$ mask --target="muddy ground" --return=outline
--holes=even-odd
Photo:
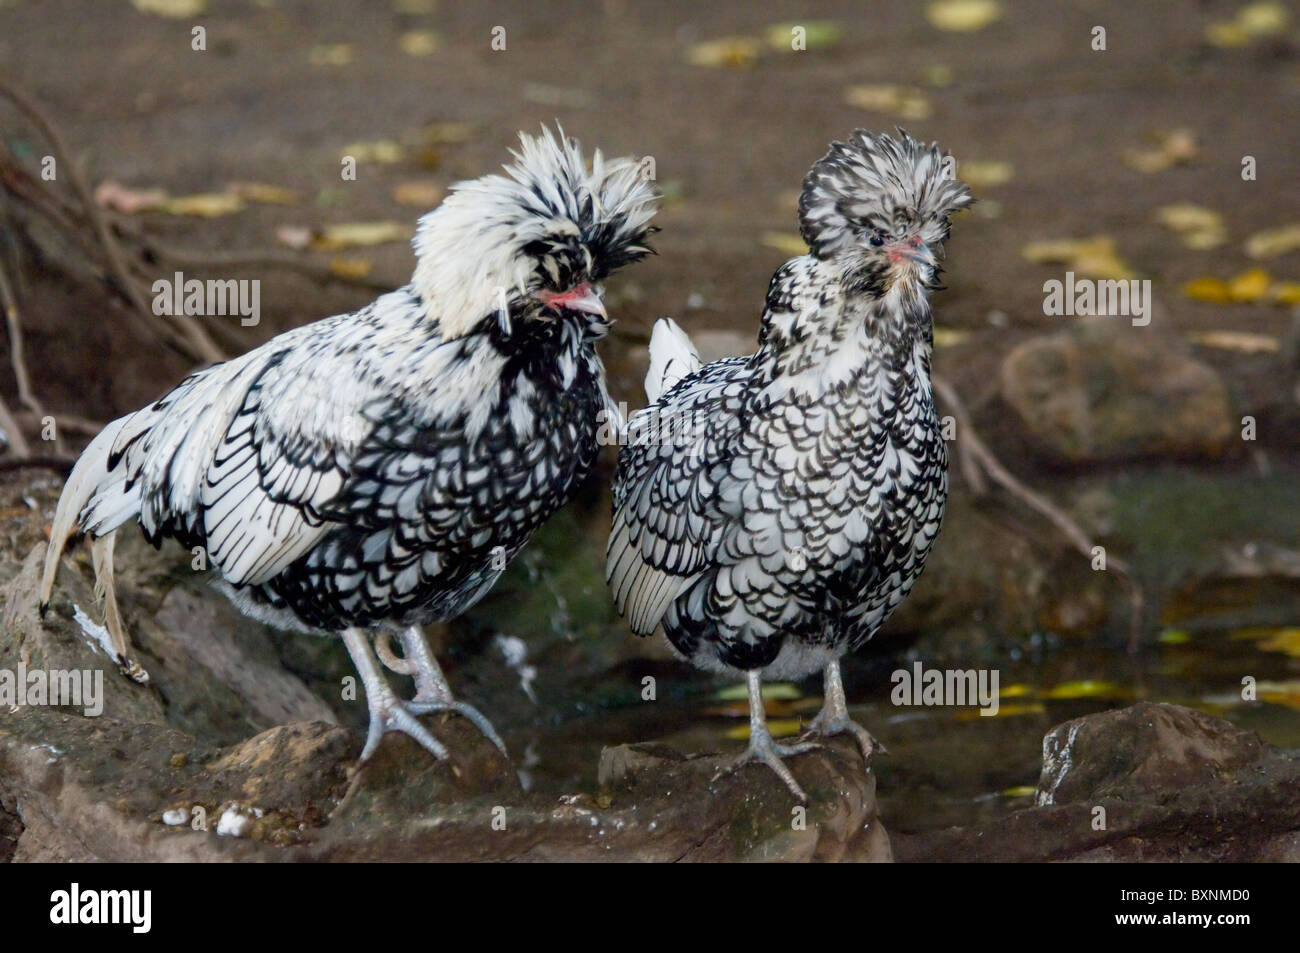
[[[1220,714],[1284,748],[1300,746],[1300,652],[1293,633],[1300,615],[1300,453],[1300,323],[1293,308],[1267,299],[1214,303],[1185,296],[1186,282],[1264,267],[1274,281],[1300,281],[1300,250],[1257,260],[1245,250],[1249,236],[1300,221],[1300,153],[1294,119],[1300,102],[1300,18],[1237,45],[1215,45],[1206,30],[1240,15],[1241,2],[1143,4],[1004,1],[1003,18],[972,34],[937,30],[914,3],[820,3],[815,19],[836,23],[838,42],[796,53],[764,46],[748,65],[693,65],[692,50],[723,37],[757,37],[809,14],[781,3],[705,4],[209,2],[201,15],[171,18],[142,13],[126,2],[0,0],[0,77],[26,91],[57,125],[88,180],[190,196],[253,181],[292,190],[299,199],[212,218],[143,212],[131,221],[174,247],[223,253],[278,248],[277,229],[389,220],[412,225],[422,209],[397,200],[418,185],[430,194],[499,166],[517,131],[551,121],[610,153],[652,156],[665,198],[654,257],[613,279],[608,298],[621,330],[604,348],[615,396],[640,405],[645,336],[655,317],[671,315],[718,351],[741,352],[753,338],[768,277],[791,252],[773,246],[797,232],[794,209],[800,179],[830,140],[861,126],[935,138],[965,163],[1009,163],[1009,180],[974,188],[981,204],[955,223],[935,319],[941,334],[935,365],[960,391],[979,431],[1008,467],[1134,569],[1148,600],[1138,655],[1124,653],[1130,621],[1122,587],[1062,541],[1023,501],[999,493],[978,502],[960,478],[933,562],[905,609],[847,672],[851,699],[894,752],[877,770],[884,824],[914,836],[1026,813],[1041,769],[1041,739],[1059,721],[1152,697]],[[735,748],[734,706],[713,696],[718,686],[629,635],[609,608],[600,577],[611,454],[585,494],[549,528],[494,595],[440,635],[454,682],[492,711],[539,798],[598,788],[601,747],[662,739],[685,751]],[[69,274],[57,255],[7,220],[0,254],[15,279],[33,388],[49,413],[106,421],[155,397],[191,368],[194,360],[141,333],[102,280]],[[1109,234],[1135,276],[1152,280],[1153,322],[1044,316],[1042,286],[1069,266],[1028,261],[1026,243]],[[186,269],[187,277],[260,278],[263,319],[254,329],[211,317],[210,334],[230,354],[291,327],[369,302],[374,290],[268,267]],[[889,673],[919,658],[936,665],[997,666],[1023,694],[1003,701],[1003,718],[899,710],[888,701]],[[238,717],[233,697],[178,683],[151,716],[207,746],[235,745],[276,719]],[[244,629],[238,637],[275,646],[267,664],[291,673],[341,724],[360,728],[365,712],[339,702],[332,687],[348,669],[338,650]],[[21,470],[6,483],[10,543],[3,562],[15,585],[57,493],[57,479]],[[164,600],[192,598],[182,555],[138,551],[144,567],[124,598],[156,631]],[[1157,208],[1185,201],[1220,213],[1224,242],[1193,250],[1157,220]],[[847,88],[881,83],[917,89],[930,105],[924,119],[849,104]],[[369,279],[394,287],[408,280],[412,254],[402,241],[337,252],[370,263]],[[8,153],[34,171],[50,147],[37,130],[0,102],[0,135]],[[1138,171],[1125,156],[1154,149],[1166,131],[1185,129],[1196,146],[1163,171]],[[500,636],[523,638],[537,672],[530,697],[502,660]],[[340,155],[386,139],[396,143],[396,162],[361,161],[355,182],[340,179]],[[1063,453],[1048,406],[1087,438],[1087,453]],[[804,685],[776,714],[795,720],[816,708],[819,685]],[[952,856],[962,838],[931,837],[904,859]],[[655,706],[640,705],[636,689],[647,672],[667,687]],[[1274,687],[1256,700],[1239,697],[1243,676]],[[215,609],[189,635],[235,624]],[[0,397],[18,407],[13,375],[0,374]],[[206,28],[206,50],[190,48],[195,25]],[[1096,25],[1106,27],[1107,50],[1091,49]],[[1242,180],[1244,156],[1255,157],[1257,178]],[[1256,421],[1254,440],[1240,439],[1243,416]],[[506,50],[492,50],[494,28],[504,26]],[[337,253],[305,251],[323,265]]]

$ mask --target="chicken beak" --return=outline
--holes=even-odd
[[[608,316],[602,300],[591,284],[583,283],[569,291],[559,294],[543,292],[536,295],[546,307],[555,310],[566,309],[596,315],[608,322]]]

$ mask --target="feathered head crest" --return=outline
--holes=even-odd
[[[419,260],[413,282],[448,339],[466,333],[488,315],[542,286],[564,291],[571,281],[598,281],[622,265],[639,260],[651,251],[647,243],[658,196],[644,166],[631,158],[605,159],[599,150],[594,151],[589,168],[578,141],[544,127],[537,137],[520,132],[521,147],[512,153],[516,161],[504,167],[506,175],[493,174],[455,184],[441,206],[423,217],[413,243]]]
[[[802,235],[817,258],[829,258],[856,241],[879,230],[896,233],[910,229],[930,243],[946,240],[949,215],[972,204],[973,199],[967,186],[955,177],[956,162],[936,144],[923,145],[899,128],[897,138],[858,129],[846,144],[836,141],[805,177],[799,208]]]

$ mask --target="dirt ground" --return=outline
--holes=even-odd
[[[265,182],[296,190],[310,199],[303,207],[252,205],[240,214],[212,219],[151,216],[149,223],[183,247],[249,250],[274,246],[276,225],[414,219],[420,210],[395,203],[392,188],[415,180],[440,186],[496,168],[518,131],[558,118],[569,132],[612,153],[650,155],[672,197],[659,217],[658,256],[615,281],[618,319],[637,329],[668,313],[691,329],[726,328],[753,335],[767,279],[787,255],[761,241],[765,232],[795,233],[794,201],[801,177],[830,141],[859,126],[885,130],[898,123],[949,148],[959,160],[1004,161],[1015,167],[1011,181],[976,193],[996,203],[997,218],[973,212],[955,227],[937,319],[940,326],[981,332],[940,356],[937,365],[981,398],[993,362],[1026,332],[1058,328],[1063,320],[1042,315],[1042,282],[1061,270],[1026,261],[1019,251],[1026,241],[1111,234],[1127,262],[1154,282],[1159,326],[1177,329],[1233,327],[1282,334],[1292,319],[1276,306],[1236,305],[1230,310],[1180,297],[1179,285],[1202,274],[1228,278],[1252,264],[1240,251],[1243,237],[1300,216],[1300,161],[1294,120],[1300,75],[1293,32],[1237,49],[1217,49],[1203,41],[1207,24],[1231,18],[1239,3],[1007,2],[1004,19],[972,34],[931,28],[919,3],[816,4],[815,18],[837,22],[843,35],[830,49],[762,54],[749,69],[690,65],[690,46],[815,15],[782,3],[443,3],[421,15],[390,2],[211,2],[199,17],[173,19],[142,14],[125,2],[11,1],[0,5],[0,63],[8,79],[32,93],[58,123],[91,178],[185,194],[218,191],[231,181]],[[115,343],[113,311],[45,294],[27,308],[30,359],[46,402],[58,409],[107,420],[154,396],[185,369],[182,360]],[[236,336],[252,345],[280,330],[368,300],[370,291],[320,289],[303,280],[248,272],[265,279],[263,324]],[[1221,210],[1231,241],[1214,251],[1190,252],[1154,219],[1153,209],[1182,200]],[[1201,149],[1194,161],[1154,175],[1123,163],[1124,150],[1149,148],[1148,135],[1177,127],[1191,130]],[[934,114],[918,121],[848,105],[843,90],[864,83],[923,88]],[[339,158],[348,144],[384,139],[411,147],[399,163],[362,163],[356,182],[340,181]],[[470,140],[420,156],[420,129],[444,122],[473,124]],[[376,275],[398,284],[409,276],[410,250],[395,243],[363,252],[377,261]],[[398,43],[410,31],[435,31],[437,48],[428,56],[407,55]],[[314,65],[313,49],[347,43],[347,65]],[[2,112],[7,137],[42,154],[40,141]],[[641,395],[631,372],[614,383],[633,405]],[[1245,154],[1258,159],[1258,180],[1243,183],[1239,171]],[[190,50],[194,24],[207,29],[207,51]],[[1106,27],[1108,50],[1092,51],[1090,29]],[[1281,277],[1300,278],[1295,253],[1281,260]],[[937,67],[948,67],[951,85],[926,86]],[[491,49],[495,26],[505,27],[506,50]],[[990,311],[1005,312],[1006,328],[989,325]],[[1214,362],[1240,362],[1237,354],[1210,352]],[[1274,384],[1243,376],[1242,389]]]
[[[834,138],[901,125],[983,171],[976,208],[955,221],[936,309],[936,370],[957,385],[979,429],[1011,470],[1133,562],[1151,598],[1141,664],[1117,650],[1126,634],[1113,583],[1091,579],[1037,517],[1012,500],[995,520],[973,507],[960,480],[927,575],[893,624],[942,658],[995,666],[1043,698],[945,733],[919,717],[885,730],[894,757],[879,770],[884,817],[895,831],[927,831],[1020,806],[1039,771],[1042,736],[1058,721],[1148,696],[1222,714],[1244,671],[1279,687],[1270,717],[1240,705],[1224,715],[1278,745],[1300,745],[1300,644],[1293,635],[1300,598],[1300,446],[1300,313],[1265,296],[1225,303],[1189,298],[1185,285],[1265,267],[1273,283],[1300,282],[1300,247],[1261,260],[1246,251],[1251,235],[1300,223],[1300,11],[1290,4],[1001,0],[1001,18],[972,33],[936,29],[921,2],[550,3],[407,0],[207,0],[203,12],[176,18],[143,13],[129,0],[0,0],[0,78],[27,93],[57,126],[89,181],[187,197],[254,182],[294,192],[288,204],[248,201],[239,212],[212,217],[143,212],[130,221],[180,250],[286,254],[283,230],[393,221],[408,227],[450,183],[498,169],[518,132],[556,121],[590,148],[653,158],[664,200],[653,257],[612,278],[607,299],[620,331],[603,346],[615,398],[641,405],[645,339],[655,318],[673,315],[688,331],[739,350],[755,339],[766,283],[797,242],[795,207],[802,176]],[[551,792],[593,782],[601,745],[669,736],[686,750],[718,741],[733,721],[691,731],[711,696],[672,716],[628,703],[648,652],[612,614],[600,575],[610,455],[571,519],[556,519],[502,585],[454,634],[449,670],[498,703],[512,751],[528,746],[534,726],[544,725],[539,786]],[[1220,454],[1176,458],[1155,452],[1070,464],[1037,448],[998,388],[1003,359],[1018,346],[1072,327],[1076,319],[1043,314],[1044,284],[1071,266],[1029,260],[1029,243],[1108,236],[1134,277],[1152,280],[1155,315],[1147,328],[1113,317],[1120,340],[1145,336],[1212,369],[1225,387],[1232,418],[1255,418],[1258,440]],[[104,422],[154,399],[193,367],[193,360],[140,333],[102,281],[71,280],[0,220],[0,257],[15,277],[33,389],[50,413]],[[285,329],[369,303],[375,289],[269,266],[185,269],[186,277],[261,279],[262,322],[244,329],[235,317],[202,319],[226,353],[240,353]],[[908,648],[878,641],[846,676],[852,702],[869,705],[873,727],[899,715],[888,703],[888,673]],[[300,255],[323,266],[339,256],[371,268],[368,280],[393,288],[408,280],[414,257],[404,240]],[[544,718],[489,649],[491,631],[524,633],[545,619],[531,646]],[[1191,249],[1157,215],[1175,202],[1219,213],[1222,242]],[[0,99],[0,147],[35,172],[50,148],[41,135]],[[347,672],[345,659],[286,642],[276,664],[325,684]],[[1223,45],[1220,25],[1264,5],[1291,17],[1281,28]],[[834,24],[837,41],[795,53],[768,41],[802,22]],[[864,109],[851,89],[897,86],[914,109]],[[1169,167],[1145,172],[1134,166],[1172,132],[1185,149]],[[0,342],[0,397],[19,406],[6,343]],[[735,37],[721,66],[692,63],[704,44]],[[340,177],[342,155],[364,152],[354,182]],[[52,506],[53,486],[14,489]],[[1105,495],[1107,516],[1086,519],[1095,494]],[[1059,686],[1101,686],[1110,693],[1070,694]],[[206,50],[191,49],[194,27],[204,27]],[[1250,550],[1244,570],[1221,553]],[[664,667],[675,685],[700,676]],[[1106,50],[1092,49],[1095,27],[1105,27]],[[1242,179],[1242,158],[1253,157],[1257,177]],[[1255,650],[1265,631],[1284,648]],[[335,712],[356,730],[364,712]]]

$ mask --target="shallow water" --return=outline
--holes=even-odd
[[[940,666],[912,652],[851,658],[845,661],[845,681],[855,719],[868,727],[889,752],[873,759],[883,815],[891,830],[915,832],[976,823],[1032,804],[1041,766],[1042,737],[1055,725],[1082,715],[1145,700],[1175,703],[1224,717],[1278,747],[1300,747],[1300,628],[1202,631],[1165,630],[1157,644],[1133,657],[1121,646],[1103,647],[1045,637],[977,663],[998,672],[999,701],[997,715],[982,716],[977,707],[894,705],[891,675],[920,661],[927,668]],[[598,686],[585,686],[564,715],[519,733],[511,742],[534,790],[560,792],[593,785],[601,747],[625,742],[661,740],[684,752],[741,751],[748,730],[744,695],[674,663],[632,662]],[[821,705],[819,678],[797,685],[768,685],[768,714],[774,734],[793,734]],[[646,673],[657,678],[658,699],[644,702],[638,693]],[[1255,679],[1256,701],[1242,699],[1244,677]]]

